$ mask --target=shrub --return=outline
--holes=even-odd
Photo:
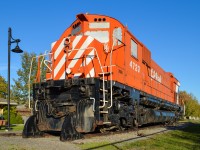
[[[16,111],[16,107],[12,107],[14,106],[10,107],[10,124],[23,124],[23,120],[21,116],[22,115],[19,115]],[[8,117],[8,114],[7,107],[5,107],[4,110],[4,117],[7,121]]]

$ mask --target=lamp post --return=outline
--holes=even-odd
[[[8,84],[7,91],[8,95],[7,99],[9,100],[7,100],[8,106],[8,124],[7,128],[9,131],[10,127],[10,51],[14,52],[15,53],[21,53],[23,52],[18,45],[18,44],[20,41],[20,39],[14,39],[12,36],[12,30],[9,26],[8,31]],[[11,50],[11,44],[13,43],[17,43],[16,47],[15,48]]]

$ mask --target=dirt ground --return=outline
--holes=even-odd
[[[0,150],[79,150],[79,148],[74,144],[70,142],[61,142],[59,139],[59,137],[54,136],[42,138],[27,138],[25,139],[20,136],[11,136],[7,137],[3,136],[0,136]]]
[[[52,136],[40,138],[29,138],[25,139],[20,136],[20,133],[16,136],[6,136],[1,133],[0,136],[0,150],[11,150],[9,149],[16,150],[66,150],[80,150],[79,145],[82,144],[90,142],[97,142],[109,141],[109,143],[118,145],[122,144],[126,142],[131,142],[147,138],[153,135],[157,134],[161,134],[168,131],[184,127],[186,125],[184,124],[179,124],[178,126],[174,127],[167,128],[165,127],[154,127],[141,129],[138,133],[135,131],[128,132],[120,134],[113,134],[105,136],[98,136],[85,139],[81,139],[73,141],[66,142],[62,142],[60,141],[58,136]]]

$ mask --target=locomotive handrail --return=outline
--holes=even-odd
[[[40,55],[33,57],[32,56],[31,64],[29,72],[28,86],[28,98],[29,106],[29,110],[31,108],[30,105],[30,99],[31,95],[30,90],[30,79],[31,75],[32,67],[33,60],[42,56],[44,56],[49,55],[54,53],[46,53],[46,52],[45,50],[45,54]]]
[[[38,111],[37,106],[38,100],[36,100],[35,105],[35,111]]]
[[[110,67],[111,65],[110,72],[111,76],[110,77],[110,96],[111,100],[110,105],[111,106],[107,107],[108,109],[112,107],[113,103],[113,92],[112,88],[113,90],[112,77],[112,56],[114,45],[114,41],[112,47],[110,54]],[[115,38],[116,38],[116,37],[115,36]]]
[[[76,49],[68,50],[68,53],[74,51],[80,50],[84,50],[84,51],[89,49],[93,49],[95,51],[96,55],[97,58],[102,72],[103,78],[103,105],[98,107],[100,108],[104,108],[106,103],[105,96],[105,82],[104,84],[105,80],[105,77],[102,64],[101,65],[100,59],[97,52],[96,48],[92,47],[86,47],[88,48]]]
[[[53,70],[46,64],[46,62],[49,63],[53,63],[51,61],[45,60],[44,59],[44,63],[47,68],[51,71]]]
[[[90,97],[91,100],[93,100],[93,113],[95,110],[95,98],[94,97]]]

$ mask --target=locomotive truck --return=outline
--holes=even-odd
[[[66,29],[58,40],[52,43],[50,52],[38,57],[38,69],[36,79],[33,85],[33,114],[27,121],[23,130],[23,137],[41,136],[46,132],[60,132],[60,141],[72,140],[81,138],[84,133],[100,131],[121,130],[137,127],[141,125],[152,123],[173,123],[179,118],[181,111],[181,107],[179,104],[178,94],[180,83],[171,72],[165,72],[151,57],[151,53],[146,46],[139,41],[121,22],[109,16],[92,14],[78,14],[75,21]],[[45,80],[41,78],[42,74],[42,65],[46,66]]]

